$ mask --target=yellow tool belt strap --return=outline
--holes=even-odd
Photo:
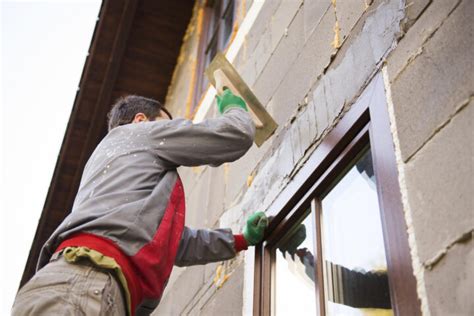
[[[63,251],[63,255],[66,261],[70,263],[77,263],[80,259],[84,258],[88,258],[95,266],[109,270],[112,270],[118,278],[121,285],[124,291],[126,297],[127,309],[128,315],[132,315],[131,310],[131,297],[129,292],[128,287],[127,281],[123,273],[121,268],[118,264],[113,258],[106,256],[95,250],[85,247],[66,247]]]

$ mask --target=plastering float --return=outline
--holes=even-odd
[[[274,133],[278,126],[278,125],[257,98],[232,65],[223,54],[219,52],[205,71],[205,73],[211,83],[216,88],[218,96],[222,94],[224,89],[228,88],[235,94],[241,97],[245,100],[256,126],[255,143],[259,147]]]

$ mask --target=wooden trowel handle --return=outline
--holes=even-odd
[[[230,89],[233,94],[242,97],[241,95],[225,74],[221,69],[217,69],[214,73],[214,78],[215,78],[217,94],[221,95],[226,88]]]

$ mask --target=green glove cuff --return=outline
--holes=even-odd
[[[248,111],[246,104],[244,100],[238,96],[234,95],[230,90],[231,89],[225,89],[222,95],[221,96],[217,95],[216,97],[217,101],[217,105],[219,113],[222,114],[227,110],[230,108],[235,107],[239,107],[245,110],[246,111]]]
[[[257,212],[249,217],[245,226],[243,230],[243,235],[248,245],[252,246],[257,244],[263,240],[265,230],[268,225],[268,219],[263,212]]]

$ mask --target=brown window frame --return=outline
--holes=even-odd
[[[361,97],[344,116],[333,130],[327,134],[325,138],[290,184],[285,189],[267,211],[267,215],[274,216],[266,233],[265,241],[255,247],[254,296],[253,315],[271,315],[271,306],[274,280],[272,280],[275,259],[274,252],[277,242],[289,228],[298,223],[310,205],[315,222],[316,249],[314,249],[316,266],[315,295],[318,315],[325,315],[324,284],[318,285],[319,280],[323,280],[321,249],[320,220],[321,208],[319,199],[330,186],[361,151],[370,146],[372,157],[382,222],[382,227],[385,247],[392,308],[395,315],[421,315],[420,303],[416,290],[416,280],[414,276],[398,180],[398,174],[382,75],[378,74],[366,90],[370,97]]]
[[[200,36],[198,47],[196,70],[195,76],[196,77],[191,105],[188,113],[191,118],[194,116],[200,102],[209,84],[204,74],[204,72],[211,60],[208,59],[206,52],[210,46],[210,37],[216,37],[217,44],[216,51],[225,51],[231,43],[236,23],[236,16],[237,0],[205,0],[203,10],[204,10]],[[225,5],[220,4],[219,11],[219,22],[216,28],[211,33],[210,31],[212,19],[215,15],[213,4],[217,2],[224,2]],[[232,23],[230,32],[228,38],[224,38],[224,34],[225,24],[223,18],[225,14],[230,14],[232,17]],[[232,13],[227,12],[232,4]]]

